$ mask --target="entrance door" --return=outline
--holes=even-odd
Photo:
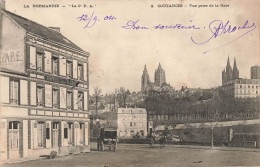
[[[58,143],[59,133],[59,127],[58,129],[59,125],[58,127],[59,123],[53,123],[53,148],[58,147]]]
[[[9,122],[9,133],[8,131],[9,139],[9,159],[15,159],[20,158],[19,151],[19,144],[20,140],[19,135],[19,122],[13,121],[14,122]]]

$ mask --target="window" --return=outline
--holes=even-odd
[[[84,93],[80,92],[78,94],[78,103],[77,101],[78,105],[78,110],[83,110],[83,94]]]
[[[9,122],[9,133],[8,131],[9,139],[9,146],[10,150],[18,150],[19,148],[19,122]]]
[[[53,89],[53,108],[58,108],[58,90],[57,89]]]
[[[15,105],[19,104],[19,85],[18,81],[10,81],[10,103],[13,104],[17,104]]]
[[[52,57],[52,64],[53,74],[57,75],[58,73],[58,58],[56,57]]]
[[[52,144],[53,142],[53,147],[58,147],[58,139],[59,135],[58,128],[59,123],[53,123],[53,140]]]
[[[50,128],[48,127],[46,127],[46,139],[50,139]],[[49,124],[48,123],[48,125],[49,125]]]
[[[72,145],[73,143],[73,125],[74,124],[70,123],[68,129],[68,144]]]
[[[72,78],[72,62],[71,61],[67,61],[67,76],[68,78]]]
[[[43,106],[43,98],[44,100],[43,95],[43,88],[44,90],[43,86],[37,86],[37,106]]]
[[[254,86],[251,87],[254,89]]]
[[[132,122],[130,122],[130,127],[132,127]]]
[[[68,128],[64,128],[64,139],[68,139]]]
[[[67,92],[67,109],[71,109],[72,107],[72,92]]]
[[[84,141],[84,124],[81,123],[80,126],[80,140],[79,143],[81,144],[85,144],[83,143]]]
[[[43,147],[43,125],[45,124],[41,123],[38,123],[37,126],[37,135],[38,147]]]
[[[36,63],[37,69],[37,71],[43,71],[43,54],[38,52],[37,51],[37,56],[36,54],[37,59]]]
[[[82,64],[78,64],[78,78],[79,80],[83,80],[83,65]]]
[[[240,88],[242,88],[242,85],[240,85]]]
[[[248,85],[248,88],[250,88],[250,85]]]

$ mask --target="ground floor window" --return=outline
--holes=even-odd
[[[19,148],[19,122],[9,122],[9,146],[10,150],[18,150]]]
[[[70,123],[68,129],[68,144],[71,145],[73,144],[73,125],[74,124]]]
[[[143,137],[144,135],[144,131],[142,129],[140,132]]]
[[[134,135],[134,130],[131,130],[130,133],[132,135]]]
[[[53,123],[53,147],[58,147],[58,143],[59,131],[59,126],[58,128],[59,123]]]
[[[84,140],[84,124],[80,124],[80,142],[78,143],[83,144]]]

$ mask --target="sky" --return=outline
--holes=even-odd
[[[113,92],[115,88],[124,87],[132,91],[140,91],[141,87],[141,78],[145,63],[151,80],[154,81],[154,74],[159,62],[166,73],[166,82],[171,84],[175,89],[179,89],[183,86],[187,86],[193,88],[207,88],[221,86],[221,74],[226,65],[228,56],[229,56],[232,68],[235,57],[240,74],[240,78],[250,78],[250,68],[251,66],[260,64],[259,48],[260,28],[260,1],[252,1],[249,3],[240,0],[216,1],[171,1],[167,0],[155,1],[142,1],[142,2],[131,0],[119,1],[115,0],[107,1],[102,0],[92,1],[80,0],[76,1],[62,0],[6,0],[6,9],[10,11],[48,27],[61,27],[61,33],[84,50],[90,53],[89,61],[90,77],[90,93],[93,93],[93,88],[98,87],[101,89],[103,94]],[[203,44],[194,44],[205,42],[213,36],[210,27],[214,33],[215,31],[213,27],[218,27],[221,21],[225,24],[229,21],[228,25],[232,27],[243,26],[247,20],[250,28],[237,30],[231,33],[222,34],[214,38]],[[193,26],[201,29],[156,29],[152,27],[159,25],[172,25],[181,24],[185,26]],[[42,4],[59,4],[60,8],[41,8],[32,6]],[[89,19],[93,14],[92,20],[88,24],[89,28],[83,28],[87,25],[87,21],[78,21],[83,14],[87,14]],[[184,7],[158,7],[158,4],[182,4]],[[130,28],[134,21],[136,26],[146,27],[149,29],[126,29],[122,27]],[[208,5],[212,4],[214,7],[198,7],[200,5]],[[72,5],[83,5],[80,7],[72,7]],[[191,4],[197,6],[197,7],[190,7]],[[229,7],[223,7],[223,5],[229,5]],[[220,6],[215,8],[215,4]],[[82,7],[86,4],[88,7]],[[110,20],[106,18],[115,18]],[[92,9],[88,6],[92,5]]]

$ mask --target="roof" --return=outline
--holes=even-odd
[[[123,114],[121,113],[126,114],[146,114],[146,109],[142,108],[118,108],[117,113]]]
[[[33,21],[20,16],[5,10],[4,9],[4,13],[5,13],[9,16],[18,24],[24,29],[28,32],[35,34],[45,39],[59,43],[70,47],[78,50],[82,52],[86,52],[83,50],[75,44],[65,37],[59,32],[39,24]]]
[[[223,85],[224,87],[224,85],[235,84],[260,84],[260,79],[244,79],[241,78],[237,79],[229,81]]]

